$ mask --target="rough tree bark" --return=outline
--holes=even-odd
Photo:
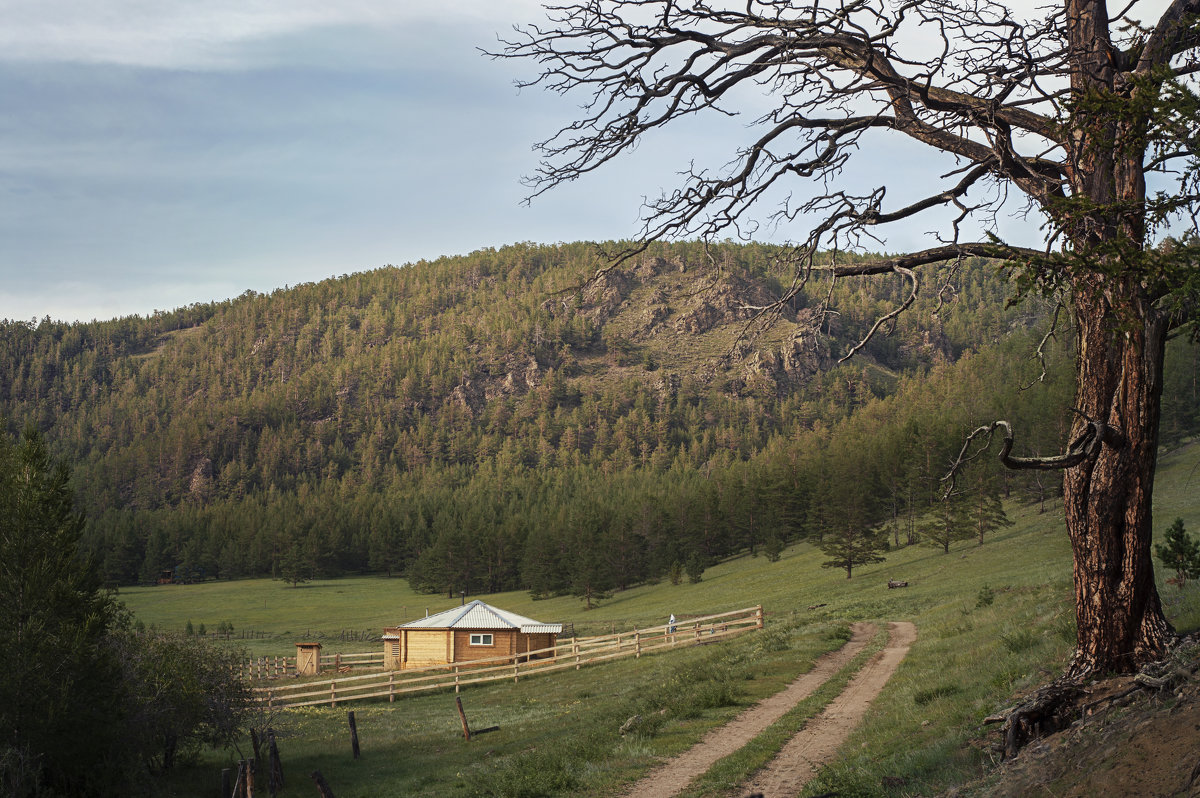
[[[1059,222],[1076,256],[1094,261],[1092,268],[1074,275],[1069,289],[1077,334],[1077,433],[1086,419],[1100,420],[1117,432],[1117,440],[1100,448],[1095,457],[1064,471],[1064,491],[1067,527],[1072,544],[1078,641],[1069,674],[1080,677],[1102,671],[1127,672],[1162,654],[1173,632],[1163,614],[1154,579],[1151,555],[1152,503],[1168,313],[1157,307],[1141,275],[1125,273],[1116,262],[1123,253],[1144,251],[1146,231],[1146,190],[1145,163],[1150,121],[1140,95],[1157,88],[1146,77],[1117,68],[1125,56],[1111,44],[1106,4],[1093,0],[1068,0],[1064,7],[1070,58],[1070,87],[1075,106],[1068,124],[1066,171],[1075,207],[1060,213]],[[1182,11],[1187,4],[1176,2],[1170,11]]]
[[[1021,291],[1053,293],[1072,311],[1078,349],[1076,417],[1067,454],[1050,458],[1012,458],[1012,429],[1001,421],[1008,434],[1001,460],[1013,468],[1063,469],[1067,527],[1074,554],[1078,646],[1067,676],[1131,670],[1161,655],[1172,637],[1153,579],[1151,511],[1165,344],[1170,329],[1197,322],[1200,246],[1200,90],[1200,0],[1162,0],[1156,20],[1143,22],[1144,0],[1132,1],[1112,17],[1104,0],[1068,0],[1024,14],[992,0],[743,0],[728,6],[676,0],[582,0],[551,7],[549,25],[521,28],[496,56],[532,60],[541,73],[520,85],[586,94],[579,118],[539,145],[545,160],[530,181],[531,197],[589,173],[633,148],[645,135],[692,115],[729,115],[738,91],[755,88],[776,102],[749,127],[758,132],[720,172],[689,168],[680,187],[648,203],[640,242],[614,259],[618,264],[663,237],[719,238],[752,233],[759,203],[780,201],[769,217],[779,224],[807,222],[809,233],[792,248],[797,280],[773,308],[783,308],[814,274],[834,279],[894,273],[910,283],[909,299],[879,320],[868,337],[912,303],[924,267],[970,256],[1005,259]],[[886,185],[860,196],[838,187],[843,168],[879,135],[902,135],[940,151],[954,163],[923,198],[889,208]],[[877,243],[873,230],[941,209],[953,211],[934,247],[873,262],[840,264],[835,253]],[[1011,191],[1026,196],[1029,209],[1045,221],[1046,238],[1030,246],[999,240],[995,221]],[[777,199],[789,180],[824,187],[808,200]],[[1169,233],[1177,239],[1167,247],[1152,239]],[[1147,173],[1155,174],[1155,192],[1148,196]]]

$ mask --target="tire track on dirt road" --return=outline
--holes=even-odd
[[[897,668],[916,638],[916,626],[909,622],[890,623],[889,643],[851,681],[843,692],[789,741],[776,757],[744,785],[742,793],[760,793],[766,798],[797,795],[822,766],[834,760],[838,749],[864,717],[870,704],[880,693]]]
[[[728,723],[709,732],[692,748],[657,767],[624,793],[631,798],[669,798],[679,793],[694,779],[705,772],[720,759],[738,750],[810,695],[861,652],[875,635],[876,627],[869,623],[856,623],[851,626],[852,637],[844,646],[819,658],[812,669],[799,677],[783,690],[763,700],[741,713]]]

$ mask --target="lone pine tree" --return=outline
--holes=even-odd
[[[1170,0],[1156,20],[1140,20],[1137,1],[1112,15],[1103,0],[1063,0],[1023,14],[998,2],[847,0],[754,0],[730,5],[654,0],[585,0],[554,5],[549,23],[520,29],[496,56],[534,61],[540,73],[522,84],[585,95],[580,117],[540,144],[543,164],[529,180],[532,197],[598,169],[660,129],[694,117],[717,122],[751,97],[756,117],[743,144],[722,169],[687,168],[680,187],[648,202],[640,247],[667,237],[721,238],[754,232],[760,207],[779,201],[770,217],[779,224],[809,223],[793,249],[796,280],[773,307],[782,309],[809,279],[892,275],[908,284],[907,299],[879,318],[868,339],[913,303],[926,268],[974,255],[1002,259],[1021,292],[1040,291],[1060,299],[1074,321],[1077,346],[1075,415],[1068,453],[1058,458],[1012,458],[1010,433],[1001,458],[1011,468],[1063,469],[1066,525],[1072,543],[1078,640],[1068,677],[1133,669],[1162,655],[1173,636],[1155,587],[1151,555],[1151,501],[1160,418],[1165,341],[1171,332],[1195,321],[1200,282],[1196,269],[1200,176],[1197,142],[1200,0]],[[895,204],[885,185],[858,194],[837,180],[845,166],[889,137],[907,137],[945,155],[948,164],[923,198]],[[853,249],[893,222],[908,225],[941,211],[936,247],[871,261],[849,263],[835,254]],[[1008,196],[1022,196],[1046,235],[1032,246],[1002,241],[996,221]],[[794,203],[780,195],[811,188],[816,194]],[[1160,243],[1169,223],[1179,242]],[[616,255],[617,263],[638,253],[637,247]]]
[[[1164,566],[1174,571],[1176,575],[1173,579],[1181,590],[1186,580],[1200,578],[1200,544],[1188,535],[1182,518],[1177,518],[1164,534],[1164,544],[1155,544],[1155,553]]]

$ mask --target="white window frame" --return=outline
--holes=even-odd
[[[469,644],[472,646],[490,646],[494,645],[494,639],[492,633],[471,633]]]

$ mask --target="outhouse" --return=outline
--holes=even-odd
[[[552,647],[563,625],[543,623],[475,600],[463,605],[395,627],[385,627],[383,636],[385,669],[398,669],[457,663],[525,654]],[[531,655],[522,659],[536,659],[551,656],[548,652]]]
[[[296,675],[314,675],[320,673],[320,651],[322,644],[318,642],[295,643],[297,648],[296,663]]]

